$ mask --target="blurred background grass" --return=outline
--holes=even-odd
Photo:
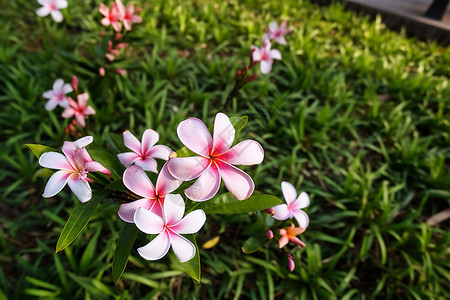
[[[436,224],[431,217],[449,208],[450,190],[449,160],[450,150],[449,85],[450,51],[434,42],[423,42],[388,30],[378,18],[374,21],[346,10],[340,3],[321,8],[307,1],[134,1],[142,10],[143,24],[135,26],[128,38],[131,45],[115,66],[129,70],[126,79],[110,71],[103,77],[98,76],[100,31],[106,31],[100,24],[99,1],[70,1],[62,24],[36,16],[37,1],[2,1],[0,36],[0,246],[0,299],[150,299],[156,296],[163,298],[342,299],[399,298],[424,299],[450,299],[449,220]],[[63,253],[54,254],[57,238],[76,200],[67,189],[50,200],[40,197],[47,179],[37,176],[38,164],[31,152],[24,148],[24,143],[40,143],[59,149],[66,138],[63,128],[69,123],[59,116],[60,111],[46,112],[42,95],[58,77],[68,82],[74,73],[80,80],[80,92],[88,91],[97,115],[89,119],[87,132],[95,136],[95,144],[106,145],[106,135],[129,129],[139,136],[148,127],[160,132],[160,141],[175,149],[182,147],[175,134],[177,124],[189,116],[197,116],[209,124],[222,108],[233,85],[233,75],[247,62],[250,45],[260,45],[264,27],[274,20],[286,20],[294,32],[287,37],[288,46],[273,45],[282,52],[283,60],[274,62],[273,72],[245,86],[226,112],[230,116],[248,115],[249,123],[239,137],[259,140],[266,152],[264,163],[248,170],[260,191],[282,197],[280,183],[284,179],[310,194],[310,226],[302,236],[308,247],[294,253],[296,270],[288,272],[285,255],[273,244],[251,255],[243,255],[241,247],[256,220],[254,215],[210,217],[198,237],[199,245],[218,235],[222,238],[216,247],[201,251],[203,278],[197,286],[167,258],[154,263],[142,260],[134,249],[148,240],[143,236],[138,237],[124,276],[116,287],[112,282],[111,267],[115,244],[123,224],[116,216],[119,203],[103,202],[82,236]]]

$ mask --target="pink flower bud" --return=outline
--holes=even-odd
[[[118,32],[115,36],[115,39],[116,41],[122,39],[123,35],[119,33]]]
[[[105,68],[104,67],[100,67],[99,69],[99,73],[102,77],[105,76]]]
[[[295,263],[291,254],[289,253],[287,253],[288,263],[288,267],[291,272],[293,272],[293,271],[295,268]]]
[[[127,74],[127,71],[123,69],[120,68],[116,68],[114,71],[119,74],[119,75],[124,76]]]
[[[71,84],[73,89],[77,94],[78,92],[78,79],[74,74],[72,78],[72,82]]]
[[[267,230],[265,233],[265,234],[268,239],[273,239],[274,235],[272,231],[271,230]]]
[[[274,208],[273,207],[271,208],[266,209],[262,212],[265,212],[272,216],[275,214]]]

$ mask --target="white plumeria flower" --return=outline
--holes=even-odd
[[[297,199],[297,193],[293,185],[288,182],[284,181],[281,184],[283,194],[287,204],[281,204],[273,207],[274,211],[273,217],[278,220],[285,220],[289,218],[295,217],[298,223],[300,228],[306,228],[309,223],[309,218],[305,211],[300,210],[310,205],[310,200],[308,194],[303,191]]]
[[[277,23],[278,22],[274,21],[269,24],[269,27],[265,29],[267,33],[263,35],[263,41],[267,39],[274,40],[278,43],[283,45],[287,45],[286,44],[285,36],[291,32],[291,31],[287,26],[287,21],[283,21],[279,27]]]
[[[37,0],[37,1],[42,7],[36,10],[37,16],[44,17],[50,14],[53,18],[55,22],[61,22],[63,19],[63,15],[59,10],[59,9],[63,9],[67,7],[69,3],[65,0]]]
[[[58,78],[54,83],[52,89],[45,92],[44,91],[43,97],[49,99],[45,106],[45,107],[48,111],[52,111],[57,105],[59,105],[64,108],[66,108],[69,104],[68,99],[65,95],[73,91],[71,84],[67,83],[65,84],[63,80],[63,79]]]
[[[159,260],[167,254],[171,245],[176,256],[182,263],[190,260],[195,256],[196,248],[191,242],[179,234],[192,234],[198,232],[206,221],[206,216],[203,210],[199,209],[191,212],[183,218],[185,210],[185,204],[181,195],[177,194],[170,194],[165,197],[163,208],[163,218],[144,208],[139,208],[134,215],[134,222],[139,229],[147,234],[158,234],[151,242],[144,246],[137,249],[138,253],[145,259],[150,260]]]
[[[258,47],[252,46],[251,49],[253,50],[252,55],[252,59],[253,63],[260,62],[260,67],[261,73],[266,74],[270,73],[271,69],[272,69],[273,59],[281,60],[282,58],[280,51],[275,49],[271,49],[271,43],[269,40],[265,40],[260,50]]]

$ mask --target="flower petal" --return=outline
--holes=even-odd
[[[216,164],[212,162],[209,167],[205,169],[193,185],[184,191],[185,195],[190,199],[194,201],[205,201],[210,199],[215,196],[219,189],[220,185],[220,174]]]
[[[285,204],[281,204],[274,207],[273,206],[274,211],[274,215],[272,217],[278,220],[285,220],[289,218],[290,216],[290,212],[287,205]]]
[[[141,207],[137,209],[134,215],[134,222],[138,228],[138,229],[147,234],[157,234],[162,232],[165,230],[164,227],[165,224],[163,219],[159,216],[152,212],[144,208]]]
[[[87,93],[82,93],[77,96],[77,100],[80,107],[86,107],[88,99],[89,99],[89,94]]]
[[[84,148],[93,142],[93,137],[91,136],[86,136],[84,137],[79,139],[74,142],[74,144],[77,149],[81,149]]]
[[[51,99],[45,104],[45,108],[47,111],[51,111],[55,109],[58,104],[58,101],[57,101],[53,98]]]
[[[190,260],[195,256],[195,251],[196,253],[195,247],[190,241],[183,237],[179,235],[175,234],[171,234],[171,240],[170,242],[172,246],[172,248],[176,256],[180,262],[186,262]]]
[[[63,111],[61,116],[64,118],[71,118],[74,114],[75,112],[73,108],[69,107],[68,107]]]
[[[185,203],[181,195],[177,194],[170,194],[165,197],[164,202],[164,207],[163,212],[165,224],[169,225],[173,225],[177,223],[182,219],[185,209]]]
[[[187,157],[173,158],[169,160],[168,165],[168,169],[172,176],[180,180],[189,181],[196,178],[202,174],[207,167],[208,167],[210,163],[210,159],[205,158],[200,156],[193,156]]]
[[[149,157],[145,158],[146,159],[139,158],[135,161],[135,165],[139,166],[140,167],[146,171],[155,172],[153,173],[158,173],[157,167],[157,163],[153,158]]]
[[[169,159],[169,156],[172,151],[169,147],[162,145],[157,145],[153,147],[147,152],[147,156],[150,156],[156,158],[167,160]]]
[[[310,200],[308,194],[304,192],[302,192],[298,198],[297,198],[295,202],[291,204],[291,207],[297,209],[302,209],[310,205]]]
[[[117,155],[118,158],[122,165],[123,165],[126,167],[128,167],[138,159],[140,158],[140,156],[134,152],[128,152],[124,153],[121,153]]]
[[[42,7],[41,7],[36,10],[36,14],[41,17],[44,17],[48,15],[49,13],[50,15],[50,9],[46,6]]]
[[[47,152],[43,154],[42,154],[39,160],[39,164],[43,167],[45,168],[56,169],[61,169],[73,171],[74,170],[69,161],[66,157],[60,153],[54,152]]]
[[[297,193],[294,186],[290,183],[286,181],[284,181],[281,183],[281,187],[283,195],[287,204],[290,205],[294,202],[297,196]]]
[[[53,174],[49,179],[45,187],[44,192],[42,196],[46,198],[52,197],[61,191],[66,184],[69,178],[73,173],[72,172],[68,172],[64,170],[62,170]]]
[[[153,261],[154,260],[158,260],[165,256],[168,252],[170,248],[170,241],[169,234],[166,232],[162,232],[149,243],[146,245],[137,249],[138,252],[144,259]]]
[[[259,62],[261,59],[261,51],[258,47],[252,46],[251,45],[252,53],[252,61],[255,62]]]
[[[278,29],[278,25],[276,21],[272,21],[269,25],[269,27],[268,25],[270,31],[273,32],[277,31]]]
[[[118,212],[119,217],[124,221],[130,223],[134,223],[134,216],[137,210],[141,207],[144,209],[149,210],[153,205],[155,201],[147,198],[143,198],[129,203],[122,204],[119,209]]]
[[[84,203],[88,201],[92,198],[92,191],[87,181],[79,178],[78,176],[73,176],[69,178],[68,183],[69,188],[70,188],[75,195],[80,201],[80,202]]]
[[[219,154],[223,153],[228,150],[229,150],[234,141],[235,137],[235,130],[228,117],[228,116],[222,113],[218,113],[215,118],[214,126],[213,141],[213,154]]]
[[[181,185],[183,181],[175,178],[171,175],[168,169],[168,163],[165,163],[160,172],[157,179],[156,186],[156,193],[160,196],[164,196],[170,193],[175,190]]]
[[[67,7],[68,6],[68,2],[65,0],[56,0],[56,4],[55,2],[57,8],[59,9],[63,9]]]
[[[141,154],[141,144],[139,141],[130,131],[126,130],[123,134],[124,142],[125,146],[131,150],[138,154]]]
[[[272,68],[272,60],[266,61],[264,60],[260,62],[260,69],[261,73],[266,74],[270,73],[270,72]]]
[[[109,9],[105,4],[101,3],[100,2],[99,11],[103,16],[107,17],[109,14]]]
[[[270,51],[270,55],[271,59],[275,59],[280,60],[282,59],[281,52],[279,50],[273,49],[271,50]]]
[[[54,94],[53,90],[49,90],[45,92],[44,91],[43,96],[45,98],[50,99],[52,98]]]
[[[55,11],[51,11],[51,13],[50,13],[54,20],[54,21],[59,23],[60,22],[63,20],[63,15],[60,11],[56,10]]]
[[[99,172],[105,174],[109,176],[111,175],[111,172],[101,164],[98,162],[94,161],[90,161],[85,163],[85,169],[89,172]]]
[[[264,151],[261,145],[257,142],[253,140],[244,140],[236,145],[228,151],[219,157],[218,158],[230,164],[235,165],[253,165],[258,164],[262,162],[264,157]]]
[[[56,79],[53,85],[53,87],[52,87],[55,92],[57,92],[61,90],[62,90],[64,83],[63,79],[59,78],[57,79]]]
[[[239,200],[244,200],[251,196],[254,190],[254,183],[251,177],[243,171],[233,166],[223,162],[219,162],[219,166],[220,174],[223,180],[226,187],[233,197]]]
[[[158,142],[159,138],[159,134],[155,131],[151,129],[147,129],[144,133],[142,138],[141,151],[143,152],[140,152],[144,155]]]
[[[211,152],[212,148],[212,138],[206,125],[200,120],[196,118],[191,117],[184,121],[183,121],[178,125],[177,130],[178,137],[185,146],[195,153],[205,156],[209,156]]]
[[[65,94],[69,93],[73,91],[73,89],[71,85],[72,84],[66,83],[68,84],[64,84],[62,89],[64,93]]]
[[[176,232],[180,234],[192,234],[198,232],[204,224],[206,220],[206,215],[204,211],[200,209],[193,211],[186,215],[179,223],[172,227],[170,228],[172,229]]]
[[[137,166],[133,165],[125,170],[123,177],[123,182],[126,187],[134,193],[142,197],[156,199],[156,192],[154,187],[152,183],[148,177],[145,173],[143,169]]]
[[[306,228],[309,224],[309,218],[307,214],[304,211],[300,210],[295,210],[294,212],[293,210],[293,215],[297,221],[299,225],[299,227],[304,228]]]

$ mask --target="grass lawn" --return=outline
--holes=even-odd
[[[450,219],[438,220],[440,212],[449,213],[450,193],[450,50],[434,42],[424,42],[387,29],[380,19],[372,20],[347,10],[341,3],[322,8],[307,1],[218,1],[134,0],[143,20],[125,37],[129,45],[111,64],[105,60],[106,40],[98,33],[112,34],[112,29],[100,25],[99,1],[70,1],[61,23],[35,15],[39,4],[33,0],[4,1],[1,11],[0,44],[0,299],[181,299],[372,299],[450,299]],[[111,269],[116,242],[125,223],[116,217],[120,201],[108,198],[100,204],[82,235],[67,249],[55,254],[56,243],[70,212],[78,201],[68,188],[51,199],[41,197],[48,178],[32,153],[23,144],[36,143],[60,149],[64,141],[77,139],[63,130],[71,122],[60,117],[62,110],[46,111],[43,95],[58,77],[69,83],[73,75],[78,76],[80,93],[89,92],[90,102],[98,114],[89,117],[81,135],[94,135],[94,147],[107,146],[110,134],[119,134],[128,129],[140,138],[145,129],[152,128],[160,134],[160,143],[177,150],[183,146],[176,135],[177,125],[188,117],[197,117],[209,125],[220,110],[230,116],[248,116],[248,124],[239,134],[238,140],[254,139],[264,147],[265,156],[263,164],[243,169],[253,177],[257,190],[283,199],[280,184],[284,180],[310,195],[311,205],[306,209],[311,223],[301,238],[308,246],[293,253],[296,269],[290,273],[285,253],[273,242],[251,254],[244,254],[241,249],[247,239],[261,228],[257,221],[261,213],[224,216],[210,215],[197,237],[202,264],[202,281],[197,286],[178,266],[170,256],[155,262],[143,260],[135,250],[148,242],[148,237],[140,233],[135,243],[125,272],[116,286],[112,280]],[[287,46],[273,44],[282,54],[282,60],[274,62],[272,72],[246,84],[225,108],[225,102],[233,88],[235,73],[248,62],[250,45],[260,45],[264,28],[273,20],[286,20],[293,32],[286,37]],[[221,239],[213,249],[202,249],[201,245],[218,235]],[[110,66],[103,77],[99,75],[98,68],[106,64]],[[121,77],[113,68],[127,69],[127,76]]]

